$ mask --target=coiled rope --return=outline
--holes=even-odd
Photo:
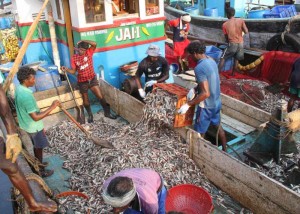
[[[263,55],[261,56],[253,62],[245,66],[243,66],[240,64],[238,64],[238,69],[242,71],[244,71],[252,69],[256,67],[260,64],[261,64],[264,59],[264,56]]]

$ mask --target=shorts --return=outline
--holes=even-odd
[[[43,130],[33,133],[28,133],[30,137],[31,141],[32,140],[34,147],[34,148],[39,149],[45,148],[45,147],[49,146],[49,144],[48,140],[44,131],[44,128]]]
[[[196,114],[196,121],[194,125],[194,130],[201,134],[202,134],[206,133],[210,125],[211,124],[217,126],[220,124],[220,116],[221,104],[219,107],[215,108],[209,108],[211,109],[203,108],[198,106]]]
[[[16,164],[11,162],[11,160],[6,159],[6,154],[5,154],[6,152],[4,139],[1,136],[0,139],[0,169],[4,170],[15,171],[17,170],[17,166]]]
[[[80,93],[86,93],[89,91],[87,90],[94,86],[98,86],[97,85],[99,86],[99,80],[98,82],[96,75],[92,80],[83,82],[78,82],[79,89]]]
[[[237,60],[243,60],[244,58],[244,54],[243,43],[229,43],[229,45],[225,51],[224,50],[222,57],[220,57],[225,59],[225,60],[229,58],[233,57]]]
[[[299,97],[300,99],[300,89],[291,87],[290,86],[289,91],[290,93]]]

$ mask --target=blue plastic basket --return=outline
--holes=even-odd
[[[211,57],[218,63],[220,59],[220,58],[222,55],[222,50],[214,46],[206,46],[206,50],[205,54]]]
[[[279,5],[281,6],[277,6],[273,7],[270,14],[264,14],[263,17],[266,18],[279,18],[292,17],[296,15],[297,15],[296,9],[294,5]]]

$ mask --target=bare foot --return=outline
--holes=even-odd
[[[33,212],[56,212],[57,210],[57,205],[54,201],[50,200],[49,200],[45,202],[37,202],[34,204],[30,206],[29,205],[29,210]]]

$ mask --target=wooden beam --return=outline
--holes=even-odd
[[[61,86],[56,88],[58,89],[54,88],[43,91],[38,91],[34,93],[33,94],[35,98],[37,101],[45,99],[62,94],[68,93],[71,92],[71,91],[68,85],[65,85]],[[76,92],[77,94],[79,93],[77,92]]]
[[[52,97],[37,101],[37,104],[40,109],[51,106],[52,102],[56,100],[58,100],[62,102],[63,103],[69,101],[73,101],[75,104],[75,100],[74,102],[72,94],[71,92],[63,94],[62,94],[58,96],[58,95]],[[82,103],[81,95],[79,91],[74,91],[74,93],[76,100],[81,100],[80,102]]]
[[[76,107],[76,105],[74,101],[75,100],[71,100],[69,101],[63,102],[62,105],[65,109],[68,109]],[[51,115],[61,111],[62,110],[58,107],[57,106],[54,110],[53,109],[49,115]],[[82,105],[83,104],[83,100],[80,98],[81,99],[76,99],[79,105]],[[46,109],[50,106],[48,106],[44,108],[41,108],[41,111],[47,110]]]

